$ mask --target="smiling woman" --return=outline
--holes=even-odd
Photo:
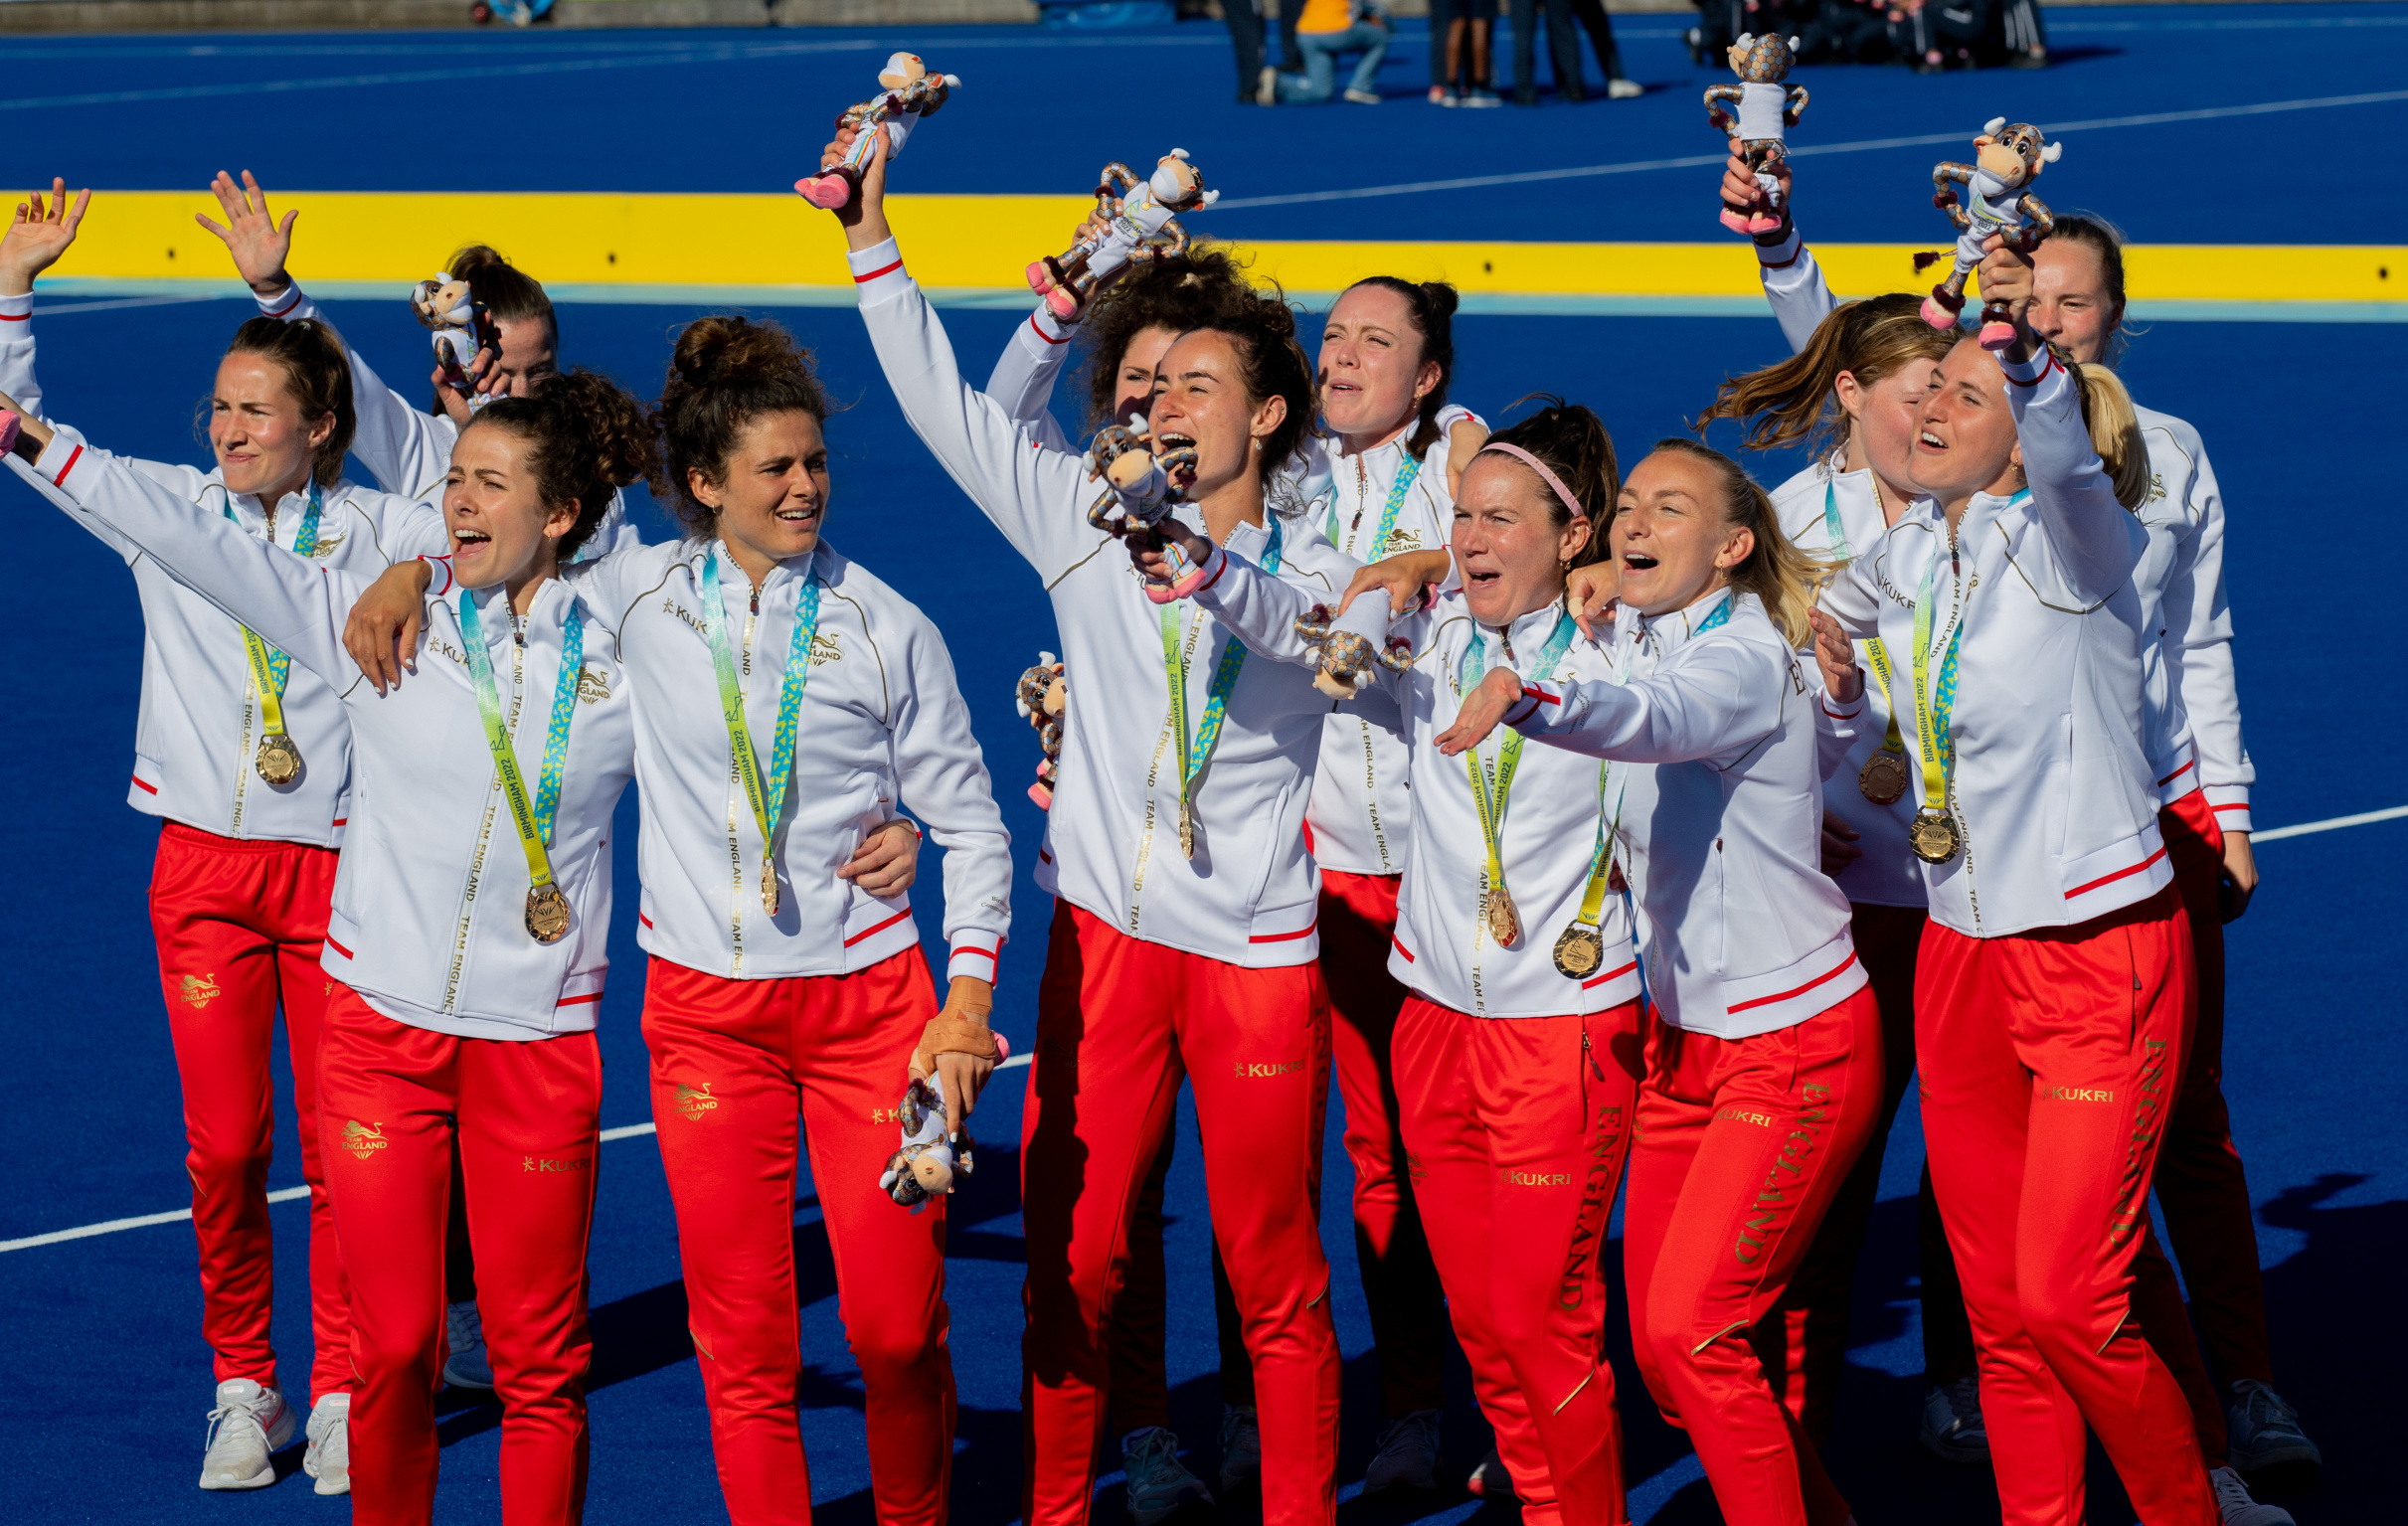
[[[27,424],[44,449],[31,468],[70,512],[244,627],[261,711],[272,727],[268,652],[325,686],[366,784],[349,801],[342,871],[319,933],[321,975],[296,957],[283,986],[288,1026],[301,1030],[295,987],[323,991],[315,1066],[318,1151],[344,1246],[350,1328],[341,1389],[322,1395],[309,1432],[320,1486],[348,1478],[363,1520],[425,1519],[432,1507],[438,1456],[431,1402],[442,1353],[443,1250],[456,1151],[485,1281],[479,1293],[513,1464],[502,1481],[507,1513],[566,1519],[584,1493],[585,1249],[590,1221],[602,1074],[592,1031],[606,972],[611,889],[609,821],[632,770],[634,737],[622,667],[592,605],[555,576],[561,550],[592,530],[617,486],[641,476],[651,457],[651,434],[635,402],[603,379],[578,372],[533,398],[497,401],[460,439],[445,496],[447,585],[429,612],[433,670],[396,694],[365,684],[339,638],[363,580],[252,533],[230,504],[191,501],[156,470],[87,446],[69,428]],[[230,1457],[244,1441],[260,1458],[291,1430],[279,1398],[253,1380],[222,1386],[216,1440]],[[249,439],[237,392],[219,441]],[[307,434],[261,430],[266,442],[307,454]],[[300,536],[324,538],[315,491]]]
[[[213,1349],[218,1389],[200,1486],[244,1490],[273,1482],[267,1451],[293,1434],[270,1343],[270,1237],[264,1183],[272,1147],[270,1054],[277,1011],[283,1011],[311,1209],[309,1290],[315,1349],[306,1466],[323,1494],[346,1490],[344,1408],[356,1381],[346,1356],[351,1327],[317,1123],[320,1035],[329,1002],[317,955],[327,932],[336,856],[354,817],[353,739],[334,678],[257,633],[105,520],[79,515],[77,520],[129,565],[144,618],[142,693],[128,804],[163,820],[149,902],[182,1093],[201,1273],[204,1335]],[[159,461],[125,460],[121,469],[257,550],[339,578],[372,579],[394,558],[441,551],[444,531],[434,509],[349,482],[341,467],[354,431],[349,369],[339,344],[321,324],[243,323],[218,366],[205,414],[213,464],[206,470]],[[45,431],[31,283],[72,248],[88,200],[55,181],[51,197],[30,196],[0,239],[0,387],[36,431]],[[74,501],[13,458],[10,464],[62,509]],[[62,428],[69,460],[82,439]]]

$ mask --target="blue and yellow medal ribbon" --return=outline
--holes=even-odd
[[[1486,854],[1487,923],[1499,945],[1509,945],[1518,937],[1519,922],[1506,889],[1501,859],[1501,833],[1524,741],[1519,732],[1505,727],[1493,764],[1485,767],[1477,746],[1465,752],[1474,804]],[[1563,612],[1528,674],[1533,681],[1547,678],[1568,649],[1578,629],[1568,612]],[[1471,641],[1457,671],[1456,688],[1459,698],[1466,689],[1465,673],[1472,687],[1484,679],[1488,670],[1485,633],[1475,622]]]
[[[1885,735],[1881,746],[1883,751],[1902,757],[1904,750],[1894,690],[1891,686],[1891,664],[1880,636],[1876,635],[1864,640],[1868,666],[1872,668],[1881,683],[1885,706],[1889,713]],[[1827,481],[1824,514],[1828,546],[1833,557],[1842,563],[1852,560],[1852,552],[1837,509],[1834,485]]]
[[[1174,738],[1180,768],[1178,827],[1183,855],[1193,858],[1193,798],[1197,780],[1212,756],[1224,723],[1228,703],[1246,656],[1245,646],[1233,635],[1229,636],[1210,683],[1201,724],[1190,738],[1187,698],[1187,670],[1180,638],[1184,599],[1163,605],[1160,618]],[[1275,515],[1271,520],[1268,545],[1260,567],[1275,576],[1283,565],[1283,529]]]
[[[703,618],[712,651],[722,709],[735,768],[762,836],[764,862],[762,886],[765,905],[774,916],[778,906],[775,832],[793,770],[799,709],[809,675],[808,655],[816,633],[822,585],[808,562],[800,572],[803,582],[781,680],[771,763],[765,780],[749,730],[734,657],[725,629],[726,618],[718,565],[719,553],[715,548],[706,558],[701,575]]]
[[[1377,525],[1375,537],[1360,560],[1373,563],[1384,557],[1404,501],[1417,478],[1422,462],[1407,450],[1401,453],[1401,462]],[[1339,544],[1338,519],[1333,493],[1325,530],[1326,537],[1334,546]],[[1355,554],[1350,543],[1345,549],[1350,556]]]
[[[547,849],[555,824],[582,667],[583,609],[574,599],[565,623],[562,656],[547,732],[544,757],[536,796],[530,800],[509,734],[504,727],[495,679],[472,593],[462,588],[457,598],[458,618],[482,721],[499,779],[528,864],[531,882],[530,918],[544,888],[554,883]],[[557,940],[557,933],[543,941]]]
[[[283,783],[299,773],[298,752],[288,740],[280,704],[289,678],[290,657],[245,626],[241,628],[253,687],[259,697],[262,729],[258,766],[272,783]],[[309,484],[306,508],[295,536],[294,554],[309,558],[315,549],[322,512],[322,491],[313,477]],[[240,524],[229,493],[225,507],[226,517]]]

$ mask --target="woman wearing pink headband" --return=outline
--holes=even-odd
[[[1391,1043],[1400,1121],[1414,1163],[1413,1189],[1480,1404],[1496,1433],[1496,1452],[1474,1475],[1484,1494],[1514,1493],[1528,1522],[1593,1526],[1625,1520],[1621,1436],[1612,1372],[1603,1359],[1605,1223],[1620,1180],[1639,1072],[1639,983],[1628,913],[1604,846],[1625,767],[1510,739],[1452,758],[1434,745],[1486,674],[1612,680],[1606,649],[1582,636],[1564,601],[1569,571],[1599,561],[1619,481],[1610,435],[1589,409],[1553,403],[1500,434],[1465,464],[1451,523],[1456,585],[1395,628],[1420,656],[1340,716],[1396,700],[1412,775],[1406,811],[1390,824],[1404,868],[1395,927],[1383,950],[1389,975],[1407,990]],[[1310,663],[1318,657],[1292,630],[1303,596],[1198,539],[1183,549],[1203,566],[1196,598],[1264,657]],[[1446,577],[1448,558],[1423,551],[1394,558],[1356,580],[1411,587]],[[1380,630],[1387,611],[1376,593],[1360,599],[1345,623]]]

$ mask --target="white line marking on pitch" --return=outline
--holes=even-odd
[[[0,1254],[36,1248],[120,1232],[190,1221],[191,1209],[183,1209],[108,1221],[0,1242]],[[599,1138],[604,1143],[657,1133],[655,1123],[648,1121],[601,1130]],[[268,1192],[267,1201],[272,1204],[306,1198],[307,1186],[295,1186]],[[997,1070],[1014,1070],[1029,1066],[1030,1054],[1013,1054],[998,1065]]]

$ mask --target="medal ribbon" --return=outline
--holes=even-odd
[[[1933,629],[1933,609],[1941,548],[1936,546],[1921,582],[1915,612],[1913,669],[1914,695],[1925,808],[1940,811],[1948,810],[1948,776],[1953,763],[1953,736],[1950,730],[1957,685],[1962,602],[1951,620],[1948,645],[1935,683],[1929,671]],[[2011,508],[2030,497],[2028,490],[2017,494],[2006,506]]]
[[[262,726],[266,735],[285,734],[280,702],[288,681],[290,658],[285,652],[264,642],[245,625],[242,629],[253,684],[260,697]],[[315,550],[322,510],[321,489],[313,477],[310,482],[305,512],[295,537],[294,554],[309,558]],[[225,507],[226,518],[240,524],[229,493]]]
[[[471,593],[462,588],[457,600],[458,616],[490,752],[536,888],[553,883],[547,848],[555,822],[582,665],[583,607],[573,600],[564,631],[562,655],[536,799],[530,803],[509,733],[504,728],[490,657],[481,634],[481,623]]]
[[[1385,548],[1394,531],[1402,504],[1418,476],[1422,463],[1408,451],[1401,451],[1401,463],[1384,506],[1373,541],[1361,561],[1376,561],[1385,555]],[[1326,538],[1338,545],[1338,518],[1333,494],[1326,529]],[[1350,544],[1346,554],[1354,555]]]
[[[780,686],[769,778],[765,783],[746,718],[734,659],[725,631],[725,614],[716,547],[704,563],[701,581],[704,622],[712,650],[722,708],[735,765],[762,836],[765,860],[774,856],[774,834],[792,773],[800,703],[808,680],[808,654],[815,637],[819,614],[821,585],[807,564]]]
[[[1599,827],[1591,874],[1575,922],[1594,929],[1599,926],[1605,900],[1609,891],[1613,865],[1612,852],[1619,839],[1619,825],[1629,780],[1627,769],[1622,790],[1617,793],[1610,826],[1605,807],[1606,786],[1613,764],[1610,761],[1601,765],[1599,780]]]
[[[1192,808],[1195,784],[1216,747],[1225,719],[1227,706],[1247,653],[1244,644],[1231,634],[1210,681],[1202,722],[1190,740],[1187,700],[1187,671],[1180,647],[1182,612],[1188,601],[1180,600],[1162,606],[1161,628],[1173,723],[1176,729],[1180,764],[1182,805]],[[1271,522],[1269,544],[1261,565],[1263,572],[1276,575],[1281,568],[1283,552],[1282,528],[1275,516]]]
[[[1509,793],[1525,739],[1517,732],[1507,728],[1498,748],[1492,787],[1475,746],[1464,754],[1486,854],[1488,883],[1492,892],[1504,884],[1501,856],[1501,831],[1509,801]],[[1578,628],[1567,612],[1561,612],[1554,628],[1537,657],[1529,675],[1532,680],[1545,680],[1567,650]],[[1458,670],[1457,693],[1463,692],[1463,671],[1470,670],[1474,685],[1487,675],[1485,632],[1475,623],[1473,637]]]
[[[1903,756],[1903,740],[1898,723],[1893,691],[1890,686],[1891,665],[1880,637],[1876,635],[1864,641],[1868,662],[1881,682],[1886,706],[1890,712],[1881,750]],[[1852,560],[1852,552],[1839,516],[1835,499],[1835,486],[1827,480],[1824,514],[1828,544],[1834,555],[1842,562]]]

